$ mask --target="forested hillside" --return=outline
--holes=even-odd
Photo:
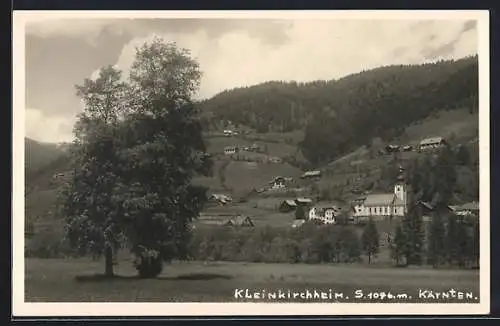
[[[300,145],[302,152],[311,163],[318,164],[328,162],[361,146],[370,143],[374,137],[379,137],[383,140],[390,140],[402,134],[407,126],[416,121],[424,119],[438,111],[467,108],[470,114],[477,114],[478,72],[477,56],[454,61],[444,61],[419,65],[406,65],[388,66],[358,73],[336,80],[305,83],[287,82],[268,82],[254,86],[224,91],[210,99],[200,103],[205,127],[224,128],[229,120],[237,126],[242,125],[248,126],[260,133],[290,131],[300,129],[305,130],[305,136]]]
[[[33,172],[43,167],[58,158],[62,151],[58,148],[56,144],[50,143],[43,143],[33,140],[29,138],[25,138],[25,167],[27,171]]]

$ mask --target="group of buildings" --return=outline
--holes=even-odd
[[[385,193],[372,193],[357,197],[346,207],[342,208],[336,203],[314,203],[311,199],[303,197],[283,200],[279,206],[278,210],[283,213],[295,211],[301,206],[303,210],[303,216],[294,220],[291,226],[298,227],[307,220],[313,220],[325,224],[336,224],[341,216],[349,221],[356,221],[366,220],[370,218],[381,219],[396,217],[403,217],[408,213],[410,192],[409,188],[404,179],[404,169],[400,167],[399,176],[393,186],[392,191]],[[443,137],[424,138],[417,146],[393,146],[394,151],[405,151],[418,149],[420,151],[432,150],[444,147],[448,145]],[[474,202],[465,205],[448,207],[449,211],[457,215],[477,215],[479,211],[479,204]],[[289,188],[290,184],[296,182],[291,178],[277,177],[269,182],[268,189],[278,189]],[[319,180],[322,176],[322,171],[318,170],[304,172],[300,179]],[[427,216],[431,216],[434,209],[430,203],[418,202]],[[239,218],[227,223],[233,225],[241,224],[254,225],[248,217],[243,219]],[[227,149],[228,155],[238,150],[232,147]],[[221,203],[228,203],[230,200],[218,198]]]
[[[289,212],[296,209],[300,205],[304,206],[306,211],[305,218],[309,220],[316,220],[325,224],[334,224],[338,222],[338,218],[343,214],[348,220],[353,221],[372,217],[377,218],[381,218],[393,216],[397,216],[402,217],[408,212],[408,190],[402,178],[394,185],[393,192],[389,193],[380,193],[372,194],[356,199],[348,209],[343,209],[333,203],[319,203],[312,206],[312,200],[305,198],[298,198],[294,200],[284,200],[281,204],[279,210],[282,212]]]
[[[241,151],[253,152],[257,152],[261,151],[261,147],[256,144],[252,144],[251,146],[226,146],[224,149],[224,154],[229,156],[232,155],[237,154]]]
[[[431,150],[435,150],[443,147],[448,145],[446,141],[443,137],[430,137],[421,140],[416,146],[412,145],[396,145],[392,144],[386,145],[382,152],[387,153],[406,152],[415,151],[419,151],[421,152]]]

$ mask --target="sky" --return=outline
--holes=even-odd
[[[197,98],[208,98],[223,90],[274,80],[310,81],[320,79],[334,79],[364,70],[391,64],[415,64],[442,59],[460,58],[477,54],[478,34],[476,20],[427,20],[306,19],[124,19],[88,18],[57,19],[53,18],[28,22],[25,28],[26,109],[25,114],[25,132],[27,137],[44,142],[57,142],[70,141],[76,116],[83,108],[75,93],[74,85],[96,74],[100,67],[111,64],[127,73],[135,55],[135,47],[149,41],[156,35],[190,50],[192,56],[198,60],[203,74]]]

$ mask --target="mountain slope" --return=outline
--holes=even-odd
[[[306,83],[284,82],[269,82],[253,86],[225,91],[199,104],[202,112],[205,126],[213,128],[224,128],[229,121],[237,125],[244,125],[253,128],[258,132],[304,130],[305,136],[300,146],[303,153],[309,161],[316,164],[325,163],[369,143],[375,137],[389,140],[401,135],[406,127],[415,122],[427,118],[435,112],[466,107],[472,114],[477,112],[478,73],[477,56],[454,61],[443,61],[420,65],[383,67],[355,74],[336,80]]]
[[[31,173],[39,170],[50,163],[57,159],[63,152],[56,144],[52,143],[45,143],[39,142],[29,138],[25,138],[25,165],[26,173]]]

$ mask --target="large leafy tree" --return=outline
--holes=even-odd
[[[120,217],[116,213],[116,205],[113,201],[113,195],[117,181],[116,168],[117,158],[115,154],[118,145],[115,133],[117,129],[125,107],[124,103],[127,87],[121,80],[121,73],[116,69],[110,66],[102,69],[95,80],[85,79],[83,84],[77,86],[77,95],[81,98],[84,105],[84,111],[79,117],[74,130],[75,138],[71,155],[73,171],[72,178],[62,192],[62,212],[67,221],[66,236],[72,246],[77,249],[77,253],[83,255],[91,253],[95,258],[105,254],[105,274],[109,276],[113,275],[113,249],[117,249],[124,240],[123,233],[119,221]]]
[[[73,177],[63,195],[64,213],[68,220],[68,238],[81,254],[91,253],[95,255],[106,253],[106,274],[112,275],[112,251],[125,243],[137,259],[137,269],[142,277],[154,277],[161,272],[164,261],[186,257],[190,231],[190,223],[199,213],[206,197],[204,188],[191,185],[191,179],[196,174],[210,174],[212,166],[210,158],[206,153],[198,116],[191,98],[198,88],[201,75],[197,62],[191,58],[188,52],[158,37],[137,49],[136,56],[127,80],[123,81],[120,72],[112,67],[105,67],[97,80],[85,80],[83,85],[77,87],[78,93],[85,104],[85,110],[75,127],[74,166]]]
[[[201,75],[197,62],[190,58],[189,53],[185,50],[178,49],[174,43],[167,43],[158,37],[152,41],[137,49],[136,59],[130,71],[130,84],[133,109],[125,121],[121,136],[122,141],[120,177],[127,190],[124,195],[124,204],[129,221],[126,232],[130,240],[132,252],[138,257],[138,269],[142,276],[156,276],[161,270],[161,262],[186,256],[190,230],[190,222],[197,217],[206,198],[205,188],[195,186],[190,183],[195,174],[209,175],[212,165],[204,144],[201,126],[198,119],[198,113],[190,99],[198,87]],[[148,271],[150,267],[156,271]]]

